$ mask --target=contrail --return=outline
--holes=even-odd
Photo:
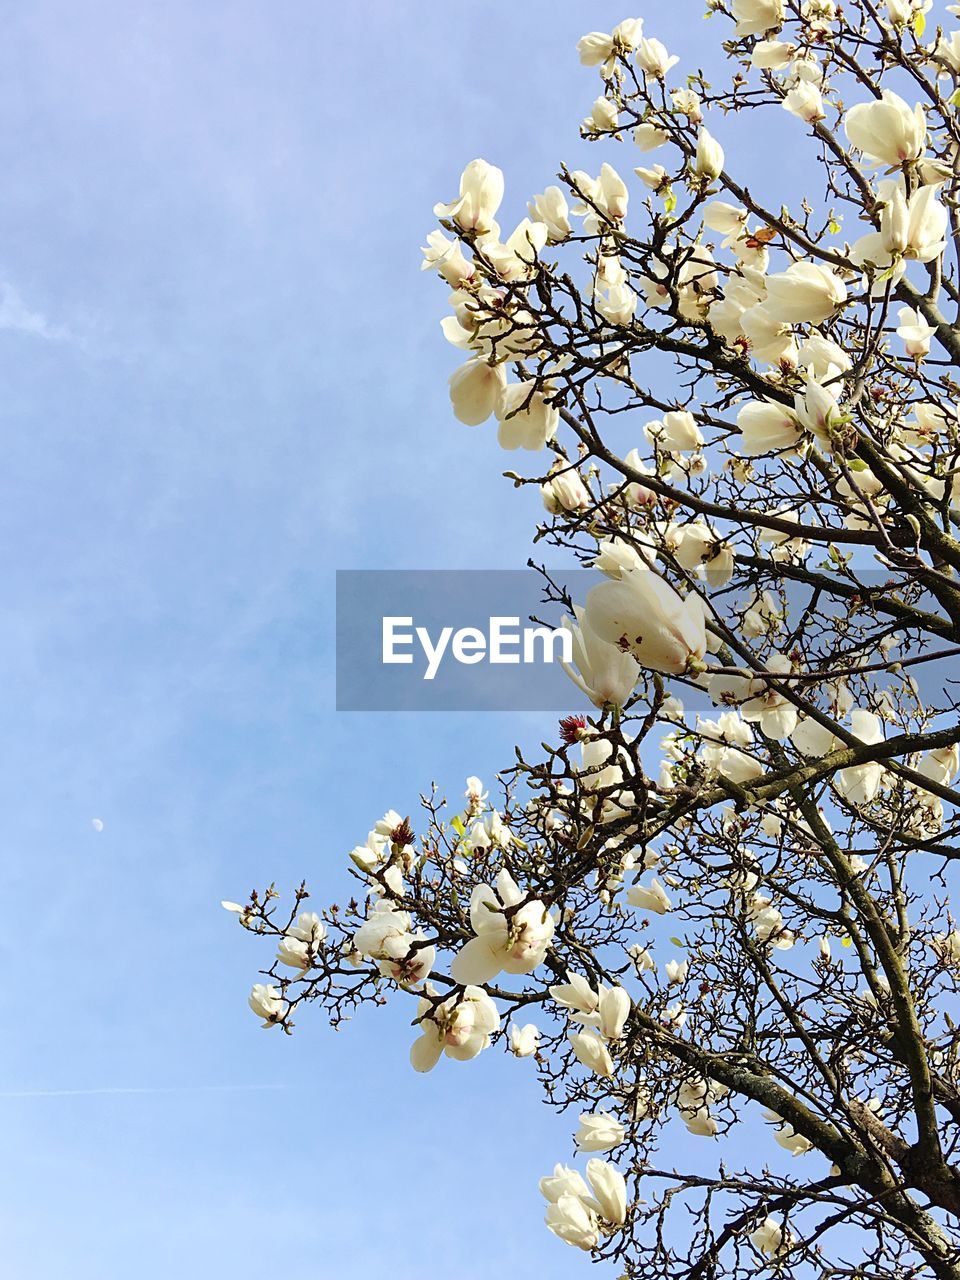
[[[282,1090],[287,1086],[276,1084],[213,1084],[205,1085],[154,1087],[104,1087],[84,1089],[24,1090],[0,1090],[0,1099],[14,1099],[116,1095],[142,1095],[202,1092],[233,1092]]]

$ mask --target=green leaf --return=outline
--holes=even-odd
[[[841,945],[846,948],[852,947],[852,940],[849,936],[845,936],[841,941]]]
[[[458,815],[452,819],[451,824],[452,827],[459,837],[463,837],[465,831],[465,827],[461,817]]]
[[[671,937],[670,942],[674,945],[678,947],[683,947],[685,944],[679,938],[675,937]]]
[[[913,19],[913,28],[915,35],[918,40],[923,36],[926,26],[926,15],[922,12],[918,12]]]

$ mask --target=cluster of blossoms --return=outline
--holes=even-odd
[[[579,58],[601,81],[580,133],[610,156],[588,170],[566,168],[502,231],[503,173],[481,158],[468,163],[423,252],[451,295],[442,333],[464,356],[449,380],[454,416],[470,426],[496,419],[500,446],[533,454],[532,474],[510,476],[543,498],[537,535],[597,575],[581,603],[544,575],[574,642],[567,672],[591,713],[567,716],[539,759],[518,758],[498,779],[498,804],[475,776],[454,808],[433,791],[422,798],[423,826],[390,809],[349,857],[355,895],[318,915],[302,910],[305,886],[286,915],[273,888],[231,907],[245,928],[277,940],[276,958],[249,999],[263,1025],[290,1030],[299,1007],[319,1002],[336,1025],[361,1005],[398,997],[414,1006],[413,1068],[470,1060],[494,1045],[534,1066],[549,1104],[580,1114],[573,1146],[589,1158],[584,1175],[561,1164],[541,1184],[549,1231],[574,1248],[623,1262],[628,1275],[744,1277],[769,1264],[783,1274],[960,1277],[960,1034],[946,1007],[960,992],[960,937],[947,902],[960,827],[960,707],[942,665],[960,653],[960,378],[960,322],[960,229],[960,33],[925,32],[930,0],[711,0],[735,72],[720,89],[682,65],[636,18],[582,37]],[[734,173],[738,128],[767,106],[784,137],[809,143],[809,183],[820,181],[823,208],[797,194],[793,207]],[[736,1171],[712,1154],[737,1127],[757,1136],[760,1166]],[[851,1271],[849,1232],[864,1261]]]

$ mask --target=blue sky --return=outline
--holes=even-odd
[[[448,409],[446,376],[457,360],[438,333],[445,292],[418,264],[434,201],[453,196],[462,164],[481,154],[507,171],[506,226],[552,180],[560,160],[600,167],[576,136],[599,81],[577,65],[576,37],[633,14],[613,5],[286,2],[9,0],[0,7],[0,411],[4,416],[0,550],[4,599],[0,670],[4,690],[2,1003],[0,1228],[7,1273],[21,1280],[113,1280],[135,1267],[141,1280],[218,1272],[249,1280],[286,1261],[312,1274],[483,1279],[544,1264],[554,1280],[586,1274],[587,1261],[546,1235],[535,1179],[570,1154],[570,1124],[533,1105],[533,1073],[494,1054],[417,1078],[407,1064],[409,1010],[364,1017],[339,1035],[306,1015],[292,1040],[259,1030],[245,999],[264,954],[217,906],[275,878],[288,887],[305,874],[321,900],[342,892],[345,855],[387,806],[408,811],[432,777],[456,795],[464,777],[509,761],[517,728],[502,715],[335,715],[333,708],[333,572],[340,567],[521,567],[538,503],[505,483],[494,431],[460,426]],[[648,28],[694,64],[719,34],[691,0],[648,18]],[[525,716],[518,732],[535,742],[549,730],[550,717]]]

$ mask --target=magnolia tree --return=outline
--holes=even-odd
[[[929,28],[926,0],[716,0],[710,10],[730,72],[720,85],[686,69],[636,18],[582,37],[578,54],[600,92],[580,130],[606,157],[588,172],[565,169],[506,235],[497,220],[505,188],[500,170],[478,158],[465,167],[456,199],[438,205],[424,260],[451,292],[445,335],[465,356],[450,383],[454,415],[471,426],[495,419],[501,447],[531,455],[515,485],[540,485],[547,515],[536,536],[604,575],[581,602],[551,580],[548,592],[568,606],[578,684],[596,710],[564,719],[536,759],[519,752],[491,795],[475,777],[453,804],[434,787],[411,818],[389,810],[352,854],[347,905],[304,911],[305,885],[286,904],[273,886],[228,909],[277,950],[249,1001],[265,1026],[290,1031],[302,1005],[317,1004],[336,1025],[364,1004],[406,1003],[414,1027],[409,1055],[415,1071],[453,1070],[491,1048],[532,1060],[547,1101],[570,1118],[558,1127],[558,1165],[541,1180],[548,1229],[572,1247],[617,1263],[624,1277],[823,1276],[960,1278],[960,1035],[949,1011],[958,991],[960,940],[947,901],[959,819],[960,727],[948,664],[960,650],[960,503],[952,496],[960,462],[959,33]],[[797,190],[768,193],[736,172],[732,136],[762,138],[772,112],[797,147]]]

